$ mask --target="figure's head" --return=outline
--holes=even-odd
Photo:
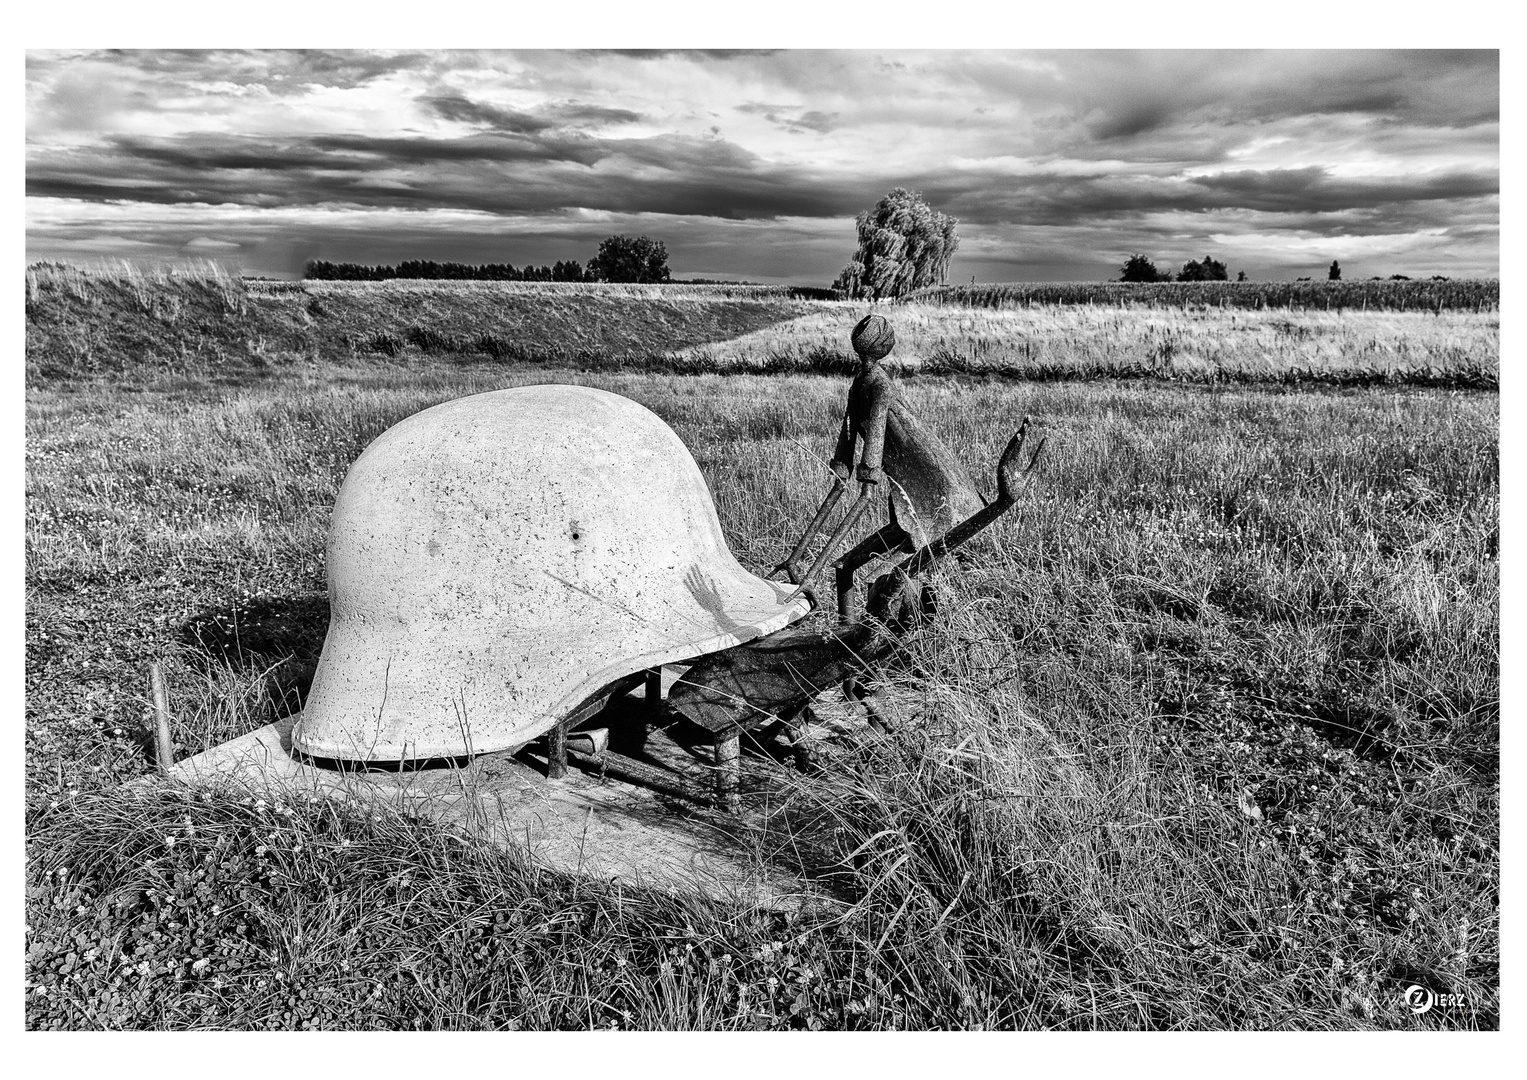
[[[851,337],[852,346],[862,360],[879,360],[890,353],[895,344],[895,336],[888,321],[880,315],[871,314],[862,319],[853,330]]]

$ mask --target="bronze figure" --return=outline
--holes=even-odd
[[[868,315],[857,324],[850,339],[861,363],[850,387],[831,467],[835,478],[816,515],[786,559],[770,573],[785,572],[792,583],[801,586],[792,597],[810,593],[809,583],[868,509],[878,490],[887,494],[889,522],[835,561],[839,614],[848,623],[855,619],[854,574],[859,567],[877,558],[925,547],[936,536],[980,510],[985,501],[953,453],[907,406],[881,362],[895,345],[894,333],[882,315]],[[859,483],[859,495],[804,575],[798,566],[807,548],[843,498],[851,477]],[[855,443],[861,448],[855,469]]]

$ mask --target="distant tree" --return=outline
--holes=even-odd
[[[898,186],[877,202],[873,208],[856,216],[857,251],[831,288],[850,297],[874,299],[895,298],[922,287],[944,282],[950,261],[959,244],[956,219],[932,209],[919,194]]]
[[[552,281],[580,282],[586,279],[583,266],[575,260],[563,261],[559,260],[553,265],[551,277]]]
[[[1412,279],[1409,276],[1402,274],[1391,274],[1389,280],[1398,280],[1407,281]]]
[[[1328,280],[1333,281],[1339,281],[1341,278],[1341,270],[1338,261],[1333,260],[1328,271]]]
[[[1121,269],[1121,282],[1147,283],[1172,280],[1171,272],[1159,272],[1152,260],[1146,256],[1139,254],[1132,254]]]
[[[1441,275],[1433,275],[1429,280],[1438,281],[1445,281],[1450,280],[1447,276]]]
[[[1299,277],[1295,280],[1301,282],[1308,281],[1312,281],[1311,277],[1305,276],[1307,277]]]
[[[587,275],[590,280],[626,283],[664,283],[670,280],[665,243],[644,236],[633,237],[616,235],[602,241],[597,253],[587,266]]]
[[[1225,263],[1213,259],[1207,255],[1200,261],[1190,261],[1184,264],[1177,277],[1178,281],[1188,282],[1195,281],[1223,281],[1228,280],[1228,271]]]
[[[1248,280],[1247,273],[1243,270],[1237,272],[1237,282],[1244,282]]]

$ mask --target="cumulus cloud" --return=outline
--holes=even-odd
[[[587,240],[616,221],[660,231],[681,274],[810,280],[832,276],[852,251],[852,216],[895,185],[912,187],[961,220],[962,247],[950,274],[1110,277],[1122,251],[1141,250],[1168,264],[1209,252],[1272,271],[1325,245],[1352,243],[1343,259],[1409,259],[1498,273],[1499,157],[1498,52],[877,52],[639,50],[614,52],[46,52],[27,56],[28,252],[112,252],[219,251],[289,266],[294,250],[379,263],[407,257],[494,259],[486,247],[518,238],[536,261],[589,254],[547,244]],[[349,213],[391,213],[389,229],[344,227]],[[138,207],[142,216],[99,214],[105,206]]]

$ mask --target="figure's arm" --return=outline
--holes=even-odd
[[[831,467],[840,487],[853,472],[855,434],[852,422],[852,410],[850,406],[845,408],[835,449],[831,463]]]
[[[882,479],[884,446],[892,389],[887,381],[877,381],[871,385],[868,406],[860,428],[863,442],[856,479],[862,484],[876,484]]]

